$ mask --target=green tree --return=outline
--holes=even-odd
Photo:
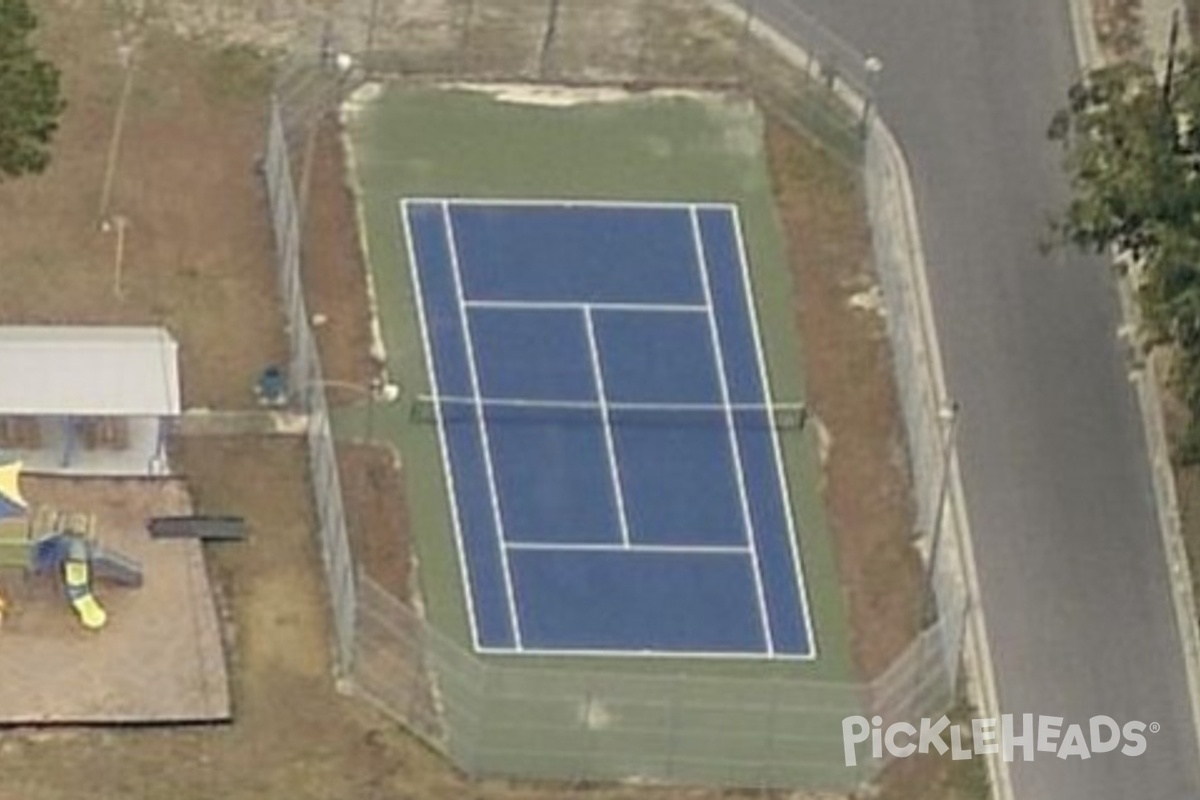
[[[1143,336],[1148,346],[1165,345],[1173,347],[1175,387],[1191,412],[1192,423],[1178,447],[1178,455],[1187,462],[1200,462],[1200,61],[1190,54],[1179,59],[1168,94],[1150,67],[1128,62],[1091,72],[1069,90],[1067,106],[1055,115],[1048,135],[1063,145],[1072,193],[1064,211],[1052,226],[1057,240],[1101,253],[1115,249],[1135,262],[1136,291],[1143,314]]]
[[[0,0],[0,179],[6,175],[12,177],[44,171],[50,160],[49,144],[58,126],[58,119],[65,105],[60,93],[60,75],[55,66],[40,57],[30,40],[37,26],[37,19],[26,0]]]

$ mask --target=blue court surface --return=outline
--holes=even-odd
[[[409,199],[400,203],[416,290],[439,435],[475,646],[481,652],[809,659],[816,655],[780,450],[736,209],[727,205]]]

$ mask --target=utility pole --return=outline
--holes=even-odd
[[[875,104],[874,94],[877,90],[878,79],[883,67],[882,61],[877,56],[868,56],[864,62],[866,81],[860,125],[861,133],[864,138],[868,134],[870,118]]]
[[[1168,41],[1167,56],[1163,87],[1163,106],[1168,115],[1172,115],[1172,93],[1175,69],[1177,47],[1179,32],[1179,9],[1173,9]]]

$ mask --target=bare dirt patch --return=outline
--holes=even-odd
[[[851,177],[811,143],[775,121],[767,125],[767,145],[776,187],[777,205],[785,229],[797,289],[796,316],[804,347],[804,370],[809,404],[822,426],[823,494],[850,619],[852,655],[863,679],[875,678],[910,644],[916,634],[922,573],[921,561],[911,542],[914,517],[904,435],[895,386],[890,349],[871,265],[870,240],[859,190],[843,185]],[[879,800],[981,800],[989,795],[980,762],[955,762],[935,754],[893,762],[879,781]]]
[[[413,598],[412,555],[409,534],[409,521],[398,457],[388,447],[340,444],[337,448],[340,475],[352,551],[356,561],[368,576],[394,597],[408,603]]]
[[[117,56],[117,20],[102,3],[39,2],[44,29],[41,39],[45,51],[63,68],[68,109],[54,147],[54,162],[44,175],[0,184],[0,258],[10,290],[0,295],[0,317],[7,323],[87,323],[164,324],[180,339],[184,398],[192,406],[234,406],[251,404],[253,378],[261,366],[282,356],[282,327],[275,300],[269,234],[264,225],[261,181],[253,169],[262,140],[267,74],[257,60],[234,51],[214,50],[149,29],[125,33],[140,43],[133,52],[134,72],[107,210],[102,208],[109,144],[125,77]],[[125,219],[124,260],[117,270],[115,229],[100,231],[101,216]]]
[[[331,113],[321,119],[313,143],[307,190],[306,222],[303,228],[302,270],[307,307],[311,318],[319,322],[315,329],[326,379],[366,388],[379,372],[379,364],[371,357],[372,337],[367,278],[361,250],[355,201],[347,181],[343,150],[336,116]],[[362,402],[361,392],[330,386],[330,402]]]
[[[812,146],[775,122],[767,127],[767,141],[778,201],[797,284],[796,316],[804,347],[806,385],[810,406],[826,432],[824,497],[849,609],[852,647],[861,676],[875,677],[915,637],[920,570],[919,559],[911,544],[912,513],[904,445],[885,324],[876,310],[862,307],[861,297],[872,285],[869,237],[857,189],[835,191],[830,188],[848,181],[848,171],[835,167]]]
[[[368,272],[363,258],[355,198],[349,185],[344,151],[336,114],[330,113],[320,119],[313,138],[307,190],[302,265],[305,296],[310,318],[321,323],[314,328],[327,385],[326,396],[331,405],[362,405],[373,381],[380,376],[380,363],[372,354],[374,343]],[[399,456],[388,447],[342,441],[336,445],[338,465],[352,553],[367,575],[398,600],[408,603],[412,598],[411,551]]]

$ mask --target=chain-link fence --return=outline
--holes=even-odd
[[[799,10],[775,11],[765,17],[754,0],[620,0],[606,4],[588,0],[338,0],[326,14],[309,14],[291,41],[284,77],[308,76],[317,65],[342,66],[358,75],[466,82],[520,82],[637,87],[654,86],[729,88],[751,92],[772,113],[808,129],[845,158],[861,158],[862,131],[874,77],[873,64]],[[780,25],[804,48],[773,32]]]
[[[966,511],[956,481],[955,437],[957,408],[947,395],[925,279],[920,242],[916,238],[915,213],[911,206],[904,164],[897,144],[886,127],[873,120],[869,123],[863,172],[871,225],[875,262],[887,314],[887,322],[915,492],[916,532],[926,549],[926,591],[932,594],[932,612],[938,616],[936,629],[943,633],[947,675],[956,683],[968,596],[960,568]]]
[[[840,721],[854,714],[909,721],[942,714],[954,704],[966,605],[954,544],[961,509],[950,476],[953,448],[920,272],[904,220],[903,168],[885,129],[870,121],[871,64],[802,15],[763,20],[752,5],[688,0],[632,0],[610,6],[586,0],[481,0],[388,2],[343,0],[318,28],[318,46],[298,53],[282,70],[273,101],[264,164],[291,345],[294,399],[307,413],[310,469],[333,611],[337,672],[350,688],[402,723],[470,775],[498,774],[571,780],[641,780],[740,786],[850,787],[872,777],[879,764],[860,751],[859,769],[845,767]],[[352,559],[318,352],[307,318],[300,275],[300,233],[314,125],[361,78],[386,74],[469,80],[736,86],[754,93],[771,111],[814,134],[835,151],[864,165],[878,268],[884,291],[915,481],[919,529],[936,542],[928,583],[936,605],[926,628],[883,673],[865,684],[801,680],[776,674],[740,678],[638,673],[630,669],[567,670],[482,658],[430,625],[418,612],[357,571]],[[766,25],[787,29],[789,42]]]
[[[289,377],[298,405],[306,411],[310,475],[319,523],[321,551],[331,598],[335,643],[335,664],[340,673],[352,662],[354,646],[355,594],[354,575],[339,477],[321,364],[306,308],[300,270],[301,240],[301,208],[292,175],[291,152],[285,133],[284,118],[278,103],[272,104],[266,149],[262,167],[267,186],[277,256],[279,289],[285,308],[290,349]]]

